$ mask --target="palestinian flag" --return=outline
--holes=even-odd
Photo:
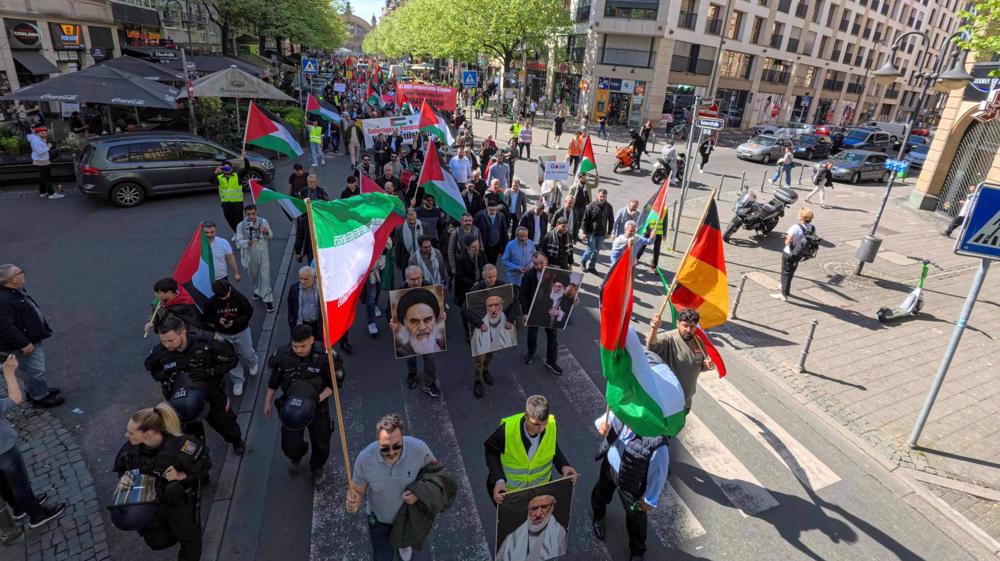
[[[403,92],[397,90],[397,94],[396,99],[401,115],[409,115],[414,113],[413,109],[411,105]]]
[[[367,91],[366,95],[367,101],[370,105],[374,105],[381,109],[382,105],[381,94],[376,86],[369,82]]]
[[[627,426],[640,436],[676,435],[684,425],[684,393],[676,376],[665,364],[651,365],[634,329],[630,326],[633,301],[633,263],[631,246],[627,246],[623,255],[612,267],[601,289],[600,308],[600,347],[602,371],[607,380],[606,399],[610,410]]]
[[[420,111],[420,117],[418,125],[420,130],[427,133],[429,136],[436,137],[446,146],[451,146],[455,141],[455,135],[447,121],[424,99]]]
[[[371,267],[381,254],[393,229],[404,221],[404,208],[400,198],[381,193],[370,193],[333,201],[314,201],[308,206],[313,239],[316,245],[315,266],[320,283],[320,292],[324,301],[323,312],[325,331],[324,341],[333,342],[339,340],[353,323],[357,302]]]
[[[333,106],[316,98],[311,92],[308,96],[306,104],[306,112],[312,115],[318,116],[326,121],[340,124],[342,120],[341,116],[337,113]]]
[[[251,194],[256,204],[258,205],[276,201],[289,219],[295,219],[305,214],[306,210],[306,206],[304,200],[274,191],[266,187],[259,181],[252,178],[249,182]]]
[[[597,176],[596,165],[596,158],[595,158],[590,136],[588,135],[586,138],[580,163],[577,169],[576,177],[586,173],[593,172]]]
[[[303,150],[294,136],[290,127],[279,118],[252,101],[250,102],[244,139],[244,143],[275,151],[292,158],[303,155]]]
[[[208,239],[203,232],[203,224],[199,223],[171,276],[178,284],[182,285],[198,304],[201,310],[213,295],[212,286],[215,276],[211,247]]]
[[[697,310],[700,316],[700,325],[707,330],[723,324],[728,320],[729,301],[724,249],[715,199],[710,195],[701,223],[696,232],[687,253],[680,264],[674,279],[674,287],[670,295],[671,302],[679,309],[689,308]]]
[[[366,175],[361,173],[359,168],[358,173],[360,177],[359,184],[359,190],[361,194],[370,193],[384,193],[384,189],[373,180]]]
[[[669,186],[669,176],[664,182],[652,203],[641,226],[637,231],[642,234],[646,232],[664,234],[663,224],[665,224],[667,215],[667,194]]]
[[[449,172],[443,169],[440,164],[436,148],[431,141],[426,151],[426,155],[418,181],[418,186],[424,189],[425,194],[434,196],[437,206],[457,221],[461,221],[461,215],[467,212],[464,200],[461,195],[460,190],[456,182]]]

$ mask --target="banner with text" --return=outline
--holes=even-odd
[[[457,89],[452,87],[423,84],[401,83],[397,85],[397,99],[399,99],[398,92],[403,93],[412,107],[419,108],[425,99],[438,110],[454,111],[456,107],[456,103]]]
[[[385,135],[387,139],[392,136],[398,135],[403,137],[404,144],[412,143],[419,132],[419,125],[420,114],[403,116],[366,119],[361,120],[363,134],[366,146],[371,147],[379,134]]]

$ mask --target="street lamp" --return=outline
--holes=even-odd
[[[962,88],[972,81],[973,77],[964,69],[968,51],[960,48],[955,54],[950,53],[953,40],[963,34],[957,31],[945,41],[932,71],[926,73],[922,68],[928,57],[923,58],[920,71],[912,76],[916,79],[922,81],[922,87],[913,111],[906,121],[906,127],[902,136],[896,161],[903,158],[909,135],[920,114],[927,97],[928,89],[933,85],[937,91],[946,92]],[[864,238],[856,254],[857,262],[854,273],[860,276],[865,263],[873,263],[882,241],[875,236],[896,178],[896,173],[890,173],[879,209],[869,234]],[[888,86],[903,75],[894,64],[895,57],[907,37],[915,35],[921,38],[925,48],[929,48],[932,42],[924,32],[910,31],[899,36],[893,44],[886,64],[873,73],[873,77],[881,86]],[[942,72],[943,63],[949,56],[954,60],[951,70]]]
[[[187,102],[189,110],[190,127],[192,133],[197,134],[192,82],[187,65],[186,55],[183,47],[180,48],[182,66],[187,92]],[[180,0],[165,0],[163,4],[164,10],[169,9],[172,3],[177,3],[177,12],[184,21],[185,30],[187,37],[188,48],[192,50],[192,58],[194,55],[192,45],[190,26],[191,17],[190,8],[190,3],[186,1],[187,15],[185,19]]]

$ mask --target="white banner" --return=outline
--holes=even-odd
[[[380,134],[385,135],[387,140],[390,136],[399,135],[403,137],[405,143],[412,143],[419,131],[418,123],[420,118],[419,114],[413,115],[367,119],[361,120],[365,143],[369,147],[373,146],[376,137]]]
[[[569,163],[564,161],[545,161],[544,181],[559,181],[566,182],[568,177]]]
[[[346,92],[346,84],[342,82],[335,82],[333,88],[335,92],[343,93]]]

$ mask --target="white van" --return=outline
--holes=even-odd
[[[890,139],[894,142],[898,140],[904,139],[907,126],[905,123],[874,121],[869,121],[861,124],[860,126],[876,128],[882,131],[890,134]]]

